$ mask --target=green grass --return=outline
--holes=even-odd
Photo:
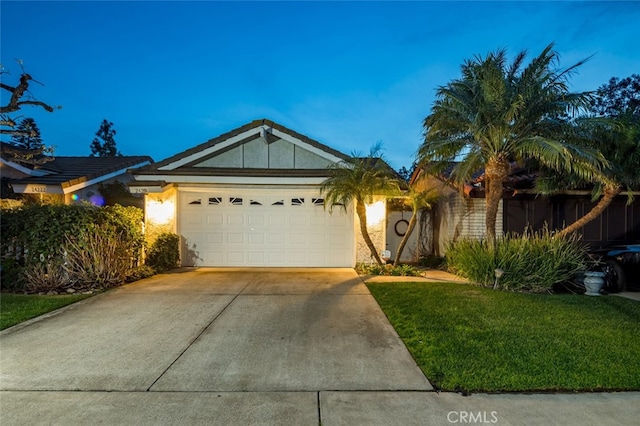
[[[368,287],[432,384],[441,390],[468,392],[526,391],[575,391],[640,390],[640,302],[614,296],[592,297],[581,295],[551,295],[502,292],[464,284],[440,283],[369,283]]]
[[[0,330],[7,328],[38,316],[47,313],[91,296],[92,295],[55,295],[51,296],[41,295],[28,295],[4,293],[0,295]]]

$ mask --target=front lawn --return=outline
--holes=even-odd
[[[432,384],[442,390],[467,392],[640,390],[640,302],[613,296],[603,296],[526,294],[497,291],[465,284],[441,283],[369,283],[368,287]]]
[[[91,296],[91,295],[76,294],[70,295],[54,295],[50,296],[44,295],[29,295],[2,293],[0,296],[0,330],[4,329],[38,316],[49,312]]]

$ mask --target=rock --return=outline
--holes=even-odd
[[[70,288],[66,290],[66,292],[72,294],[76,292],[76,290],[72,288]]]

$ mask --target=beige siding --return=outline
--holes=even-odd
[[[486,218],[485,199],[464,197],[458,193],[450,194],[450,195],[439,203],[437,213],[439,215],[438,244],[439,254],[444,254],[448,243],[465,237],[469,238],[480,239],[486,236],[485,216]],[[501,199],[499,206],[496,223],[496,231],[498,235],[502,235],[503,223],[503,204]]]

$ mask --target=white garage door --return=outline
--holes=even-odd
[[[184,240],[182,257],[184,265],[213,266],[287,267],[353,267],[355,254],[353,219],[352,209],[346,212],[340,207],[335,207],[332,214],[325,210],[323,199],[317,190],[303,189],[272,189],[243,188],[239,189],[199,190],[180,190],[179,231]]]

